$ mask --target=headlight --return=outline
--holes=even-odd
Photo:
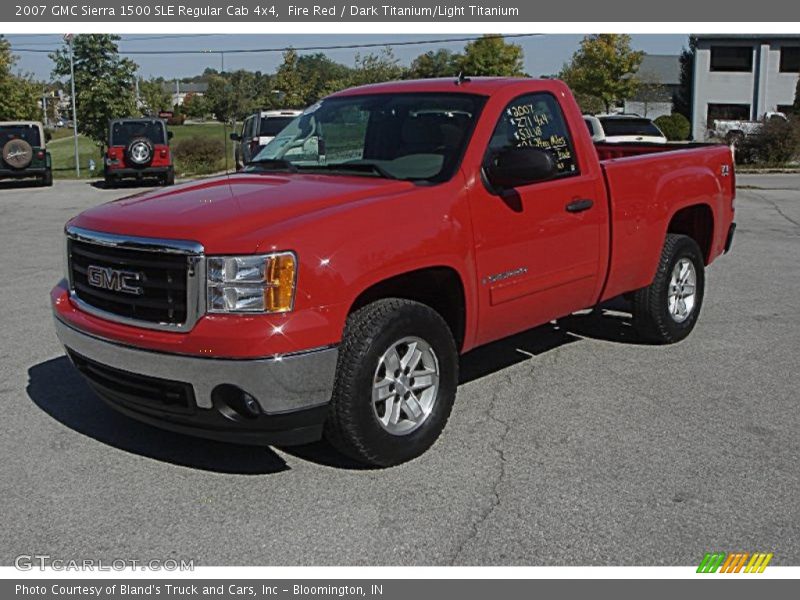
[[[277,313],[291,311],[293,307],[297,266],[295,255],[289,251],[265,255],[256,255],[213,257],[207,258],[207,311],[214,313]]]

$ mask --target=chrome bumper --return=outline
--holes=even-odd
[[[225,359],[203,358],[156,352],[117,344],[76,330],[55,317],[56,334],[64,347],[84,357],[110,367],[136,374],[163,379],[183,381],[191,385],[194,391],[196,404],[200,408],[213,408],[211,393],[217,385],[230,384],[237,386],[255,398],[266,415],[286,413],[324,405],[331,399],[338,354],[338,348],[327,348],[273,358],[257,359]]]

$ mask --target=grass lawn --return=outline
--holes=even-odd
[[[75,178],[75,167],[73,137],[71,128],[61,128],[53,131],[53,139],[46,145],[52,156],[53,172],[55,178]],[[226,140],[229,129],[223,129],[223,124],[218,121],[178,126],[168,126],[168,130],[173,132],[172,144],[194,137],[215,137],[221,140]],[[102,172],[102,160],[99,149],[93,141],[79,134],[79,149],[81,172],[81,178],[101,177]],[[95,161],[95,172],[90,172],[88,168],[90,159]],[[227,145],[229,153],[232,157],[232,142],[228,141]],[[220,168],[224,168],[224,157],[220,157]],[[231,157],[229,164],[234,164]],[[181,172],[179,164],[176,169]]]
[[[55,178],[75,178],[75,166],[73,136],[69,136],[51,140],[46,146],[51,155],[53,168],[53,174]],[[79,135],[79,153],[82,178],[88,178],[90,174],[88,167],[90,159],[95,161],[95,168],[94,177],[99,175],[102,164],[99,148],[91,139]]]

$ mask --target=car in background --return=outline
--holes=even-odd
[[[763,128],[765,124],[771,121],[788,121],[787,116],[783,112],[770,111],[765,113],[760,120],[743,120],[717,119],[713,121],[713,126],[709,136],[725,140],[729,145],[736,145],[747,137],[758,134]]]
[[[633,114],[616,114],[612,115],[584,115],[584,120],[594,142],[617,143],[647,143],[662,144],[667,142],[666,136],[655,124],[651,119]]]
[[[6,121],[0,123],[0,179],[7,179],[37,178],[40,185],[49,186],[53,184],[51,155],[46,149],[46,138],[44,128],[41,122],[33,121]]]
[[[123,118],[110,121],[108,143],[104,164],[104,176],[106,187],[113,187],[123,179],[132,178],[139,180],[146,178],[157,178],[164,185],[174,185],[175,176],[169,144],[172,134],[167,131],[165,120],[158,118]]]
[[[238,143],[235,149],[236,169],[240,170],[243,166],[251,161],[253,157],[297,116],[302,114],[302,110],[286,109],[279,110],[262,110],[245,118],[240,133],[230,133],[230,139]]]

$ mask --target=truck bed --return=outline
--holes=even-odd
[[[613,224],[608,278],[602,295],[604,299],[648,285],[655,273],[661,246],[652,241],[663,240],[669,223],[681,206],[705,205],[716,218],[712,231],[707,232],[708,247],[704,248],[707,263],[723,252],[727,225],[731,220],[735,187],[733,159],[730,146],[722,144],[611,144],[597,143],[596,147],[607,185],[610,220]]]
[[[649,144],[633,143],[613,143],[597,142],[594,144],[597,151],[599,160],[603,161],[647,154],[676,151],[699,148],[717,146],[722,144],[696,142],[686,143]]]

